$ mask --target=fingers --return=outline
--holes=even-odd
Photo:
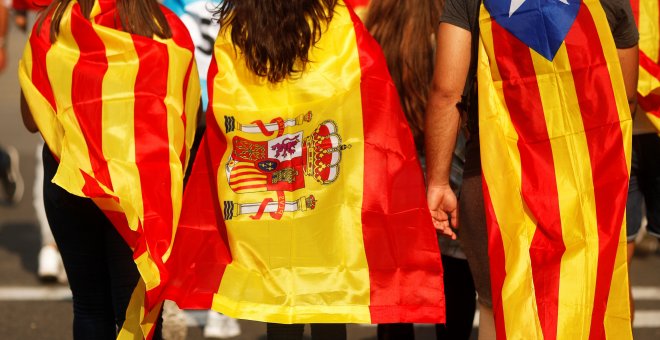
[[[458,207],[450,212],[450,221],[453,228],[458,228]]]

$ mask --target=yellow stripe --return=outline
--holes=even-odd
[[[660,13],[659,2],[655,0],[639,0],[639,30],[640,32],[639,47],[644,53],[656,63],[658,63],[659,59],[660,42],[659,17]]]
[[[632,339],[632,331],[631,326],[627,267],[626,222],[625,213],[621,222],[622,226],[619,241],[610,291],[604,320],[607,339]],[[630,169],[631,159],[632,120],[626,96],[624,83],[616,49],[604,11],[598,1],[585,2],[589,8],[595,21],[599,36],[608,65],[618,111],[624,144],[623,147],[625,152],[628,170]],[[654,35],[653,54],[649,56],[658,61],[658,8],[658,1],[640,1],[640,27],[642,23],[642,8],[649,14],[648,18],[653,18]],[[653,14],[648,12],[651,8],[646,6],[652,6]],[[644,45],[645,48],[651,48],[651,45]],[[640,49],[643,43],[640,39]]]
[[[167,261],[171,253],[181,211],[183,188],[184,164],[181,163],[181,154],[185,148],[186,157],[189,157],[191,144],[185,142],[192,132],[194,137],[194,129],[186,129],[181,114],[187,109],[193,109],[193,106],[186,107],[186,95],[182,86],[186,80],[188,66],[192,64],[193,56],[192,52],[176,45],[172,39],[164,40],[157,40],[167,45],[169,59],[168,66],[167,98],[165,102],[167,109],[168,134],[170,143],[169,157],[171,180],[171,194],[173,217],[172,224],[173,228],[172,235],[168,249],[163,255],[163,262]],[[187,112],[187,125],[195,127],[197,111]],[[187,87],[197,94],[197,104],[200,98],[199,79]],[[193,68],[190,74],[197,74]]]
[[[64,131],[64,138],[62,145],[60,164],[53,182],[75,195],[84,196],[82,189],[85,181],[80,173],[81,170],[93,177],[93,172],[85,139],[72,107],[72,99],[71,95],[73,70],[77,63],[80,52],[71,32],[71,12],[73,4],[72,2],[63,15],[59,38],[53,45],[47,55],[46,60],[48,73],[51,84],[56,84],[59,90],[54,92],[57,104],[58,119]]]
[[[660,88],[660,80],[651,74],[642,67],[640,65],[639,69],[638,92],[640,95],[645,96],[659,88]]]
[[[655,126],[656,130],[660,132],[660,117],[654,115],[649,113],[647,113],[647,116],[651,123]]]
[[[238,123],[250,123],[256,115],[265,121],[279,116],[285,119],[292,118],[311,110],[313,114],[312,122],[287,129],[286,134],[302,130],[307,137],[326,119],[335,120],[344,143],[352,143],[352,148],[342,152],[342,164],[350,165],[351,171],[341,172],[336,182],[324,187],[310,177],[305,177],[305,189],[285,193],[288,202],[313,194],[318,201],[316,208],[305,212],[285,213],[281,220],[275,221],[267,214],[257,222],[244,215],[226,222],[233,261],[227,268],[212,307],[231,316],[263,321],[267,313],[268,321],[288,323],[346,321],[369,322],[370,282],[361,229],[364,147],[359,141],[363,140],[360,85],[361,72],[353,24],[345,7],[337,6],[330,26],[310,55],[310,60],[323,61],[311,63],[302,77],[271,85],[251,74],[240,57],[235,61],[235,51],[228,37],[220,35],[215,46],[215,57],[220,71],[214,80],[214,92],[211,102],[214,116],[220,127],[224,127],[223,115],[234,115]],[[217,173],[220,196],[225,199],[241,203],[261,202],[265,198],[277,198],[274,192],[234,194],[228,186],[224,169],[230,149]],[[263,141],[275,138],[256,134],[247,134],[237,131],[226,137],[241,136],[251,140]],[[343,198],[337,198],[338,189],[345,193]],[[337,106],[337,98],[342,98],[342,103]]]
[[[57,119],[56,108],[52,107],[49,101],[44,97],[31,80],[33,64],[32,48],[28,39],[22,58],[19,62],[19,82],[23,93],[29,106],[30,111],[41,134],[51,149],[59,155],[61,151],[61,143],[64,133],[63,129]]]
[[[103,141],[102,148],[104,157],[108,163],[108,167],[113,187],[113,194],[120,199],[119,203],[128,220],[129,226],[133,231],[137,230],[139,223],[144,217],[139,170],[136,163],[134,125],[134,110],[135,106],[134,87],[136,80],[139,66],[137,53],[134,48],[133,41],[129,34],[94,24],[94,29],[105,46],[108,60],[108,68],[103,80],[102,93],[103,103],[102,107]]]
[[[514,339],[543,339],[535,298],[529,250],[536,227],[535,221],[531,219],[521,194],[522,181],[520,156],[517,145],[518,137],[511,120],[505,103],[500,74],[495,60],[490,16],[482,4],[480,22],[481,35],[478,68],[479,113],[480,126],[491,126],[480,130],[480,139],[484,176],[489,188],[494,211],[501,231],[505,256],[505,268],[506,274],[501,297],[503,305],[505,327],[507,338]]]
[[[162,302],[157,303],[151,311],[146,311],[144,307],[145,303],[144,302],[146,293],[144,281],[140,279],[132,295],[127,308],[125,317],[125,321],[118,335],[117,340],[143,340],[149,334],[156,323],[160,314]]]
[[[566,250],[562,258],[560,272],[559,298],[557,339],[588,339],[589,336],[595,289],[599,248],[598,230],[596,222],[596,206],[594,194],[589,151],[585,132],[579,109],[579,104],[565,43],[563,44],[552,62],[532,51],[532,57],[536,71],[540,93],[553,155],[563,238]]]

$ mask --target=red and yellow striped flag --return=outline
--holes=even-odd
[[[331,22],[310,54],[311,63],[302,75],[277,84],[271,84],[251,73],[232,44],[228,33],[221,32],[215,45],[214,58],[209,75],[210,108],[206,132],[185,193],[181,223],[169,266],[180,280],[173,280],[168,297],[184,308],[203,308],[210,307],[232,317],[280,323],[340,323],[443,322],[445,318],[442,271],[436,235],[426,203],[423,179],[414,144],[381,51],[352,11],[338,4]]]
[[[654,0],[631,0],[631,4],[639,30],[639,48],[640,52],[639,57],[640,65],[639,70],[638,95],[639,109],[644,112],[658,132],[660,132],[660,1]]]
[[[485,0],[481,9],[480,20],[481,36],[478,67],[480,138],[491,264],[493,302],[498,339],[632,339],[626,259],[625,209],[630,161],[631,120],[616,50],[605,14],[598,0],[545,2],[528,1],[509,6],[505,2]]]
[[[80,5],[74,0],[69,5],[62,19],[59,35],[53,44],[50,40],[50,17],[40,27],[36,25],[29,39],[19,66],[20,83],[36,123],[48,146],[60,163],[53,182],[75,195],[92,198],[104,212],[134,251],[134,258],[142,278],[127,314],[135,316],[132,320],[145,319],[141,330],[138,324],[131,325],[129,316],[120,337],[139,338],[149,336],[152,331],[150,323],[156,315],[145,316],[162,302],[162,291],[168,279],[164,264],[169,257],[181,207],[184,170],[193,140],[200,93],[193,55],[194,47],[184,26],[174,14],[162,7],[173,32],[173,39],[152,39],[123,32],[117,28],[115,0],[97,0],[88,21],[81,12]]]

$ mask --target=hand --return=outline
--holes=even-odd
[[[457,239],[453,229],[458,227],[458,208],[456,196],[449,185],[441,185],[439,186],[430,186],[427,191],[427,201],[433,220],[434,227],[444,236],[453,239]]]

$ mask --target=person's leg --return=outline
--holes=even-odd
[[[302,339],[304,330],[304,324],[287,324],[267,323],[267,340],[298,340]]]
[[[632,149],[631,169],[628,192],[628,197],[626,203],[626,223],[627,247],[627,258],[628,268],[630,268],[631,262],[635,247],[635,240],[641,227],[643,214],[642,209],[644,196],[641,190],[640,184],[639,169],[640,159],[639,161],[640,141],[637,136],[633,136]],[[631,320],[634,320],[634,300],[632,294],[632,284],[630,284],[629,295],[631,315]]]
[[[660,136],[653,134],[640,135],[640,146],[642,157],[640,167],[640,172],[643,179],[640,183],[644,197],[646,206],[647,230],[650,235],[660,238]]]
[[[391,324],[378,324],[377,329],[377,340],[387,340],[410,339],[414,339],[415,337],[414,328],[412,323],[395,323]]]
[[[347,340],[347,335],[346,324],[340,323],[342,324],[311,324],[311,330],[312,340]]]
[[[440,324],[436,325],[436,338],[439,340],[465,340],[470,339],[476,306],[476,297],[475,288],[469,266],[466,260],[443,255],[442,260],[444,272],[445,302],[446,300],[446,324]]]
[[[109,277],[109,283],[111,291],[114,320],[117,329],[121,329],[124,322],[128,305],[133,292],[138,282],[140,276],[133,258],[133,252],[123,239],[116,229],[98,208],[98,214],[99,226],[94,226],[101,229],[103,233],[105,250],[105,255]],[[160,329],[160,323],[158,325]]]
[[[98,224],[97,208],[91,200],[72,195],[51,182],[57,168],[57,164],[50,152],[44,147],[44,201],[47,217],[57,244],[61,253],[73,295],[73,308],[74,312],[73,331],[74,339],[116,339],[116,329],[109,285],[110,279],[107,273],[104,246],[103,230]]]
[[[2,187],[2,196],[0,196],[0,203],[7,204],[16,204],[21,200],[23,193],[24,185],[20,171],[19,162],[19,154],[15,147],[8,145],[0,147],[0,184]]]
[[[45,282],[53,282],[55,281],[66,282],[66,276],[62,264],[62,260],[56,245],[47,219],[44,205],[43,190],[44,170],[42,153],[44,145],[43,139],[38,145],[36,149],[35,156],[36,163],[35,170],[35,175],[33,185],[33,206],[39,227],[41,236],[41,247],[38,258],[38,268],[37,273],[40,279]]]
[[[495,334],[492,306],[488,249],[488,240],[484,206],[481,176],[469,176],[464,179],[459,202],[459,239],[466,255],[477,292],[480,312],[479,339],[489,339],[486,335]]]

